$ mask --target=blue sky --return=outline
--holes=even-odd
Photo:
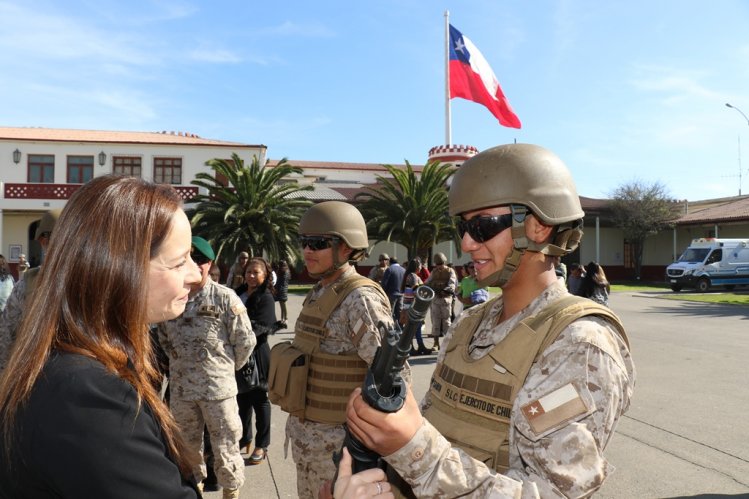
[[[633,181],[662,182],[673,198],[693,200],[736,195],[739,189],[739,150],[742,164],[742,193],[749,193],[749,124],[728,102],[749,113],[749,1],[552,1],[450,0],[440,3],[414,0],[346,1],[236,1],[0,0],[0,125],[143,131],[180,130],[210,138],[267,145],[269,158],[382,163],[424,163],[429,149],[445,142],[444,93],[444,10],[450,10],[450,22],[476,44],[492,67],[523,126],[520,131],[501,127],[485,107],[458,98],[451,102],[453,142],[485,148],[512,141],[538,143],[558,153],[574,173],[581,196],[606,197],[619,185]]]

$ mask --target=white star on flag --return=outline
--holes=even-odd
[[[455,44],[455,50],[458,51],[465,53],[465,46],[462,41],[461,39],[458,39]]]

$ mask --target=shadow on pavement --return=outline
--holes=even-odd
[[[742,307],[734,305],[717,304],[682,301],[677,301],[671,306],[663,306],[663,304],[656,308],[644,308],[638,311],[641,313],[654,313],[661,314],[665,312],[676,316],[689,317],[699,316],[700,317],[735,317],[742,320],[749,320],[749,307]],[[646,296],[652,299],[653,296]]]

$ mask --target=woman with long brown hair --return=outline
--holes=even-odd
[[[194,498],[199,496],[191,472],[190,460],[173,419],[151,384],[156,375],[147,324],[174,318],[183,312],[191,285],[201,278],[191,256],[191,226],[181,207],[181,199],[172,188],[131,177],[101,176],[82,186],[70,199],[56,224],[35,292],[29,300],[9,363],[0,380],[0,434],[3,444],[0,454],[0,497]]]

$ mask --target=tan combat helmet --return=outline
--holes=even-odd
[[[299,235],[325,235],[334,237],[333,249],[334,267],[321,275],[326,275],[334,272],[346,263],[359,261],[366,257],[369,244],[365,220],[357,208],[348,203],[337,201],[325,201],[317,204],[308,209],[300,220]],[[341,262],[337,261],[338,239],[344,242],[353,250],[347,260]],[[321,277],[317,274],[312,277]]]
[[[508,206],[513,214],[512,236],[514,243],[513,251],[506,260],[503,270],[481,280],[480,285],[504,285],[514,272],[524,251],[535,251],[554,256],[565,255],[575,250],[582,238],[582,219],[584,215],[572,176],[560,158],[547,149],[531,144],[509,144],[492,148],[482,152],[465,162],[453,177],[449,193],[449,208],[451,216],[494,206]],[[552,242],[538,244],[528,241],[525,235],[524,220],[529,211],[545,224],[557,227]]]
[[[446,257],[443,253],[439,252],[433,255],[433,260],[435,265],[442,265],[446,263],[447,262],[447,258]]]
[[[46,212],[42,217],[36,229],[35,234],[35,240],[39,240],[43,236],[50,236],[55,225],[61,213],[62,209],[54,209]]]

